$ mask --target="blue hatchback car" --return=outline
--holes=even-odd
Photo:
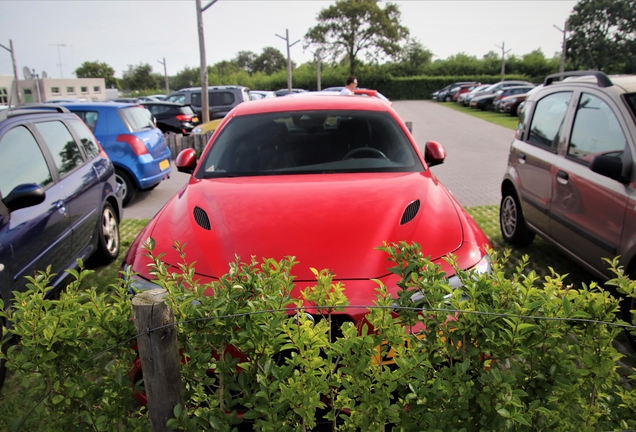
[[[116,183],[113,165],[98,144],[96,138],[79,118],[62,107],[46,108],[10,109],[0,111],[0,297],[6,306],[10,305],[14,291],[23,291],[28,283],[26,276],[33,276],[50,266],[53,275],[49,281],[51,289],[46,295],[51,295],[63,286],[67,268],[77,268],[77,258],[85,259],[95,254],[106,262],[114,260],[120,251],[119,222],[123,216],[121,201],[121,186]],[[0,387],[4,378],[4,364],[0,360]],[[0,317],[0,327],[8,325]]]
[[[155,125],[152,116],[148,110],[142,106],[135,104],[104,102],[91,102],[87,103],[60,104],[79,116],[92,131],[107,154],[115,167],[117,182],[123,186],[123,196],[122,200],[124,207],[132,200],[138,190],[149,190],[154,188],[164,179],[169,177],[171,170],[171,155],[163,134]]]

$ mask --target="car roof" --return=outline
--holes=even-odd
[[[53,114],[57,115],[71,113],[68,109],[59,105],[53,105],[35,104],[30,106],[26,105],[4,109],[0,111],[0,122],[10,118],[28,115],[40,115]]]
[[[208,86],[208,91],[213,90],[217,90],[238,89],[242,89],[244,88],[249,90],[249,87],[237,85],[221,85],[219,86]],[[169,96],[174,94],[178,94],[180,92],[184,92],[201,91],[201,87],[190,87],[188,88],[184,88],[177,90],[179,91],[174,92],[167,96]]]
[[[174,106],[178,107],[185,106],[189,106],[189,104],[183,104],[175,102],[158,101],[154,101],[150,100],[152,101],[142,101],[138,104],[144,106],[148,105],[167,106]]]
[[[345,96],[338,94],[330,94],[330,92],[310,92],[297,96],[292,96],[281,98],[262,99],[262,100],[239,104],[233,111],[236,116],[275,112],[318,110],[352,110],[375,111],[389,111],[390,109],[387,104],[378,98],[349,96]]]
[[[134,103],[112,102],[84,102],[80,103],[63,103],[57,104],[68,108],[77,109],[94,108],[117,109],[127,107],[140,106],[140,103]]]

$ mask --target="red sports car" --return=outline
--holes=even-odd
[[[162,261],[176,267],[181,261],[173,242],[187,243],[185,250],[188,261],[196,261],[196,272],[202,283],[215,280],[227,273],[236,255],[247,261],[250,257],[279,259],[293,255],[298,264],[293,268],[297,290],[316,283],[311,268],[332,270],[345,285],[350,305],[373,305],[378,284],[370,279],[380,279],[391,293],[397,293],[397,277],[388,271],[387,255],[376,248],[386,243],[405,241],[419,243],[424,255],[439,263],[449,275],[455,272],[442,258],[453,253],[460,268],[489,271],[490,265],[486,250],[490,245],[488,238],[429,168],[444,161],[447,152],[435,141],[426,142],[423,155],[405,124],[390,106],[377,98],[342,97],[337,95],[275,98],[237,105],[225,118],[197,161],[194,149],[183,150],[176,159],[177,170],[192,173],[189,183],[162,208],[135,240],[123,263],[137,273],[134,285],[141,289],[154,287],[142,243],[150,237],[154,240],[153,254],[164,254]],[[357,323],[364,318],[365,309],[353,308],[340,313]]]

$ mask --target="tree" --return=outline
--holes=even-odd
[[[282,69],[285,69],[287,65],[286,57],[277,49],[272,47],[265,47],[260,55],[255,58],[253,64],[253,72],[261,72],[270,75]]]
[[[396,76],[411,76],[423,74],[424,68],[431,63],[433,55],[431,51],[427,49],[416,39],[408,38],[402,49],[396,57],[397,62],[393,64],[390,70]]]
[[[163,77],[161,75],[152,73],[152,67],[148,64],[140,64],[137,66],[128,65],[128,70],[123,73],[123,77],[121,81],[122,87],[127,90],[142,90],[162,88]]]
[[[236,58],[234,60],[239,68],[251,74],[255,71],[253,69],[255,58],[256,60],[257,56],[254,52],[248,51],[239,51]]]
[[[170,78],[170,84],[171,88],[178,89],[191,87],[200,85],[200,69],[197,67],[188,68],[190,67],[185,67],[182,71],[178,72],[176,76]]]
[[[349,70],[351,74],[355,74],[355,64],[357,56],[364,53],[368,60],[376,60],[383,55],[393,57],[401,52],[400,42],[408,37],[409,33],[408,29],[399,23],[400,13],[398,6],[392,3],[386,3],[384,10],[378,4],[380,0],[338,0],[335,5],[330,6],[320,12],[317,19],[319,24],[309,30],[305,36],[306,42],[305,47],[316,45],[324,49],[336,61],[346,59],[349,63]]]
[[[567,56],[576,69],[596,69],[611,73],[636,73],[636,0],[582,0],[574,6],[573,12],[568,19],[568,30],[570,34],[567,43]]]
[[[119,84],[117,78],[114,77],[115,72],[113,68],[104,62],[99,63],[98,61],[93,62],[85,61],[80,67],[75,70],[75,73],[78,78],[105,78],[105,83],[107,88],[119,88]]]

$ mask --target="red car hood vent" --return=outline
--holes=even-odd
[[[400,224],[403,225],[409,222],[414,219],[419,211],[420,206],[420,202],[421,201],[417,200],[407,206],[403,214],[401,219]]]
[[[193,215],[196,223],[202,228],[206,230],[211,230],[211,226],[209,218],[207,214],[204,210],[197,206],[195,206],[193,210]]]
[[[195,262],[197,273],[220,277],[228,271],[228,264],[238,256],[243,260],[270,258],[278,260],[292,255],[298,263],[293,269],[298,282],[316,280],[310,268],[333,270],[338,279],[362,279],[382,277],[388,273],[387,254],[377,249],[384,244],[403,241],[420,243],[423,255],[436,259],[454,252],[463,244],[463,228],[453,200],[446,189],[427,173],[328,174],[293,176],[261,176],[198,180],[192,180],[181,194],[168,203],[161,213],[152,234],[167,263],[176,264],[181,261],[171,245],[176,241],[187,244],[185,251],[188,261]]]

